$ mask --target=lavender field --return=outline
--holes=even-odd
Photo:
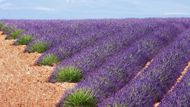
[[[49,77],[48,83],[61,83],[68,82],[77,84],[75,88],[66,91],[66,93],[61,97],[59,102],[56,106],[61,107],[152,107],[156,106],[161,107],[190,107],[190,69],[187,67],[190,60],[190,18],[146,18],[144,19],[116,19],[94,20],[0,20],[0,30],[6,35],[6,39],[14,39],[14,45],[26,45],[25,52],[30,53],[41,53],[40,57],[35,62],[36,65],[41,66],[53,66],[54,69]]]

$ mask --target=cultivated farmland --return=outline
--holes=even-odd
[[[190,79],[190,67],[188,63],[190,62],[190,19],[186,18],[149,18],[145,19],[118,19],[96,20],[0,20],[0,29],[6,36],[6,40],[13,40],[15,46],[22,45],[26,45],[24,53],[41,53],[34,65],[41,67],[47,66],[54,67],[49,76],[48,82],[53,84],[76,83],[74,88],[68,88],[60,98],[56,106],[63,107],[152,107],[156,106],[163,107],[190,107]]]

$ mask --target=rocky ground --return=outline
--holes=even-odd
[[[55,83],[55,84],[47,82],[48,79],[53,69],[53,67],[43,66],[38,66],[34,64],[36,60],[40,55],[41,54],[35,53],[30,54],[28,53],[23,53],[25,46],[17,46],[13,45],[13,41],[11,40],[5,40],[5,35],[0,34],[0,38],[0,106],[3,107],[54,107],[55,105],[60,99],[64,93],[65,90],[68,89],[72,88],[76,85],[72,83]]]

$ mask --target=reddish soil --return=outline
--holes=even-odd
[[[68,89],[72,88],[76,85],[72,83],[48,83],[47,81],[50,75],[53,70],[53,67],[44,66],[40,66],[34,65],[35,60],[41,55],[40,54],[34,53],[31,54],[23,52],[25,47],[26,46],[14,46],[12,40],[5,40],[5,35],[1,35],[1,32],[0,34],[0,106],[3,107],[54,107],[55,105],[60,99],[64,93],[65,90]]]

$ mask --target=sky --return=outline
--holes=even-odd
[[[190,17],[190,0],[0,0],[0,19],[95,19],[116,18],[137,18],[158,17]]]

